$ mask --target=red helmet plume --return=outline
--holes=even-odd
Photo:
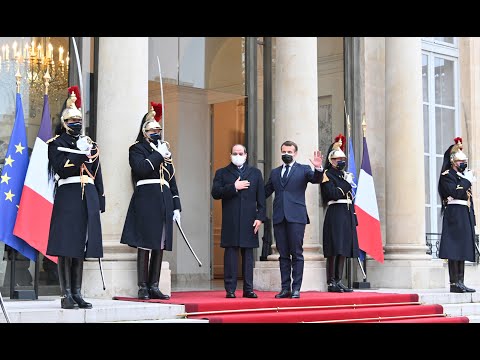
[[[69,97],[71,93],[74,92],[76,97],[75,105],[79,110],[81,107],[82,101],[79,89],[79,87],[75,85],[68,88],[68,91]]]
[[[163,109],[162,108],[162,104],[160,103],[151,102],[151,106],[152,106],[155,112],[155,114],[154,119],[158,122],[159,122],[161,117],[162,117],[162,113]]]
[[[334,140],[337,144],[337,142],[340,142],[340,149],[343,151],[345,148],[346,139],[344,135],[340,133],[337,137],[336,136]]]

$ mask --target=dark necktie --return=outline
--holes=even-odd
[[[241,166],[243,167],[237,168],[240,178],[243,179],[244,167],[245,166]]]
[[[286,165],[285,168],[282,178],[282,183],[285,184],[287,179],[290,165]]]

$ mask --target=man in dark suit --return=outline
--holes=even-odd
[[[221,246],[224,250],[224,282],[227,298],[236,298],[235,292],[237,284],[237,265],[238,253],[240,250],[242,257],[242,269],[244,281],[243,288],[243,297],[252,298],[258,298],[253,289],[253,276],[254,260],[253,249],[259,247],[258,230],[266,216],[265,205],[264,181],[260,170],[245,163],[247,156],[246,147],[240,144],[236,144],[232,147],[231,156],[231,163],[227,166],[216,171],[211,191],[212,197],[217,200],[222,199],[222,215]]]
[[[292,141],[285,141],[281,146],[282,160],[284,164],[272,170],[265,188],[266,199],[275,191],[275,196],[273,204],[273,219],[274,233],[277,249],[280,255],[281,291],[274,297],[279,298],[299,298],[303,275],[304,264],[303,251],[303,242],[305,225],[310,223],[305,202],[305,193],[308,182],[319,184],[322,178],[322,156],[320,151],[314,151],[314,159],[310,161],[314,167],[313,171],[309,165],[298,164],[295,160],[298,149],[297,144]]]

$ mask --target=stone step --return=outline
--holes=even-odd
[[[480,292],[470,293],[456,293],[444,292],[440,293],[432,292],[430,293],[419,293],[419,301],[424,303],[431,304],[448,304],[471,303],[480,303]]]
[[[100,299],[84,299],[93,305],[93,309],[60,309],[60,298],[50,299],[40,299],[33,301],[3,301],[11,323],[94,323],[136,321],[134,322],[167,320],[177,320],[177,315],[185,312],[185,307],[182,305],[124,301]],[[6,322],[3,312],[0,311],[0,323]]]
[[[471,323],[480,323],[480,315],[470,315],[472,316],[468,316],[470,324]]]
[[[480,303],[460,303],[456,304],[440,304],[443,306],[444,312],[445,313],[451,316],[473,316],[477,315],[480,316]]]

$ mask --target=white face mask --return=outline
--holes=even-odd
[[[246,156],[244,155],[231,155],[231,160],[233,164],[239,167],[243,165],[244,164],[246,160]]]

